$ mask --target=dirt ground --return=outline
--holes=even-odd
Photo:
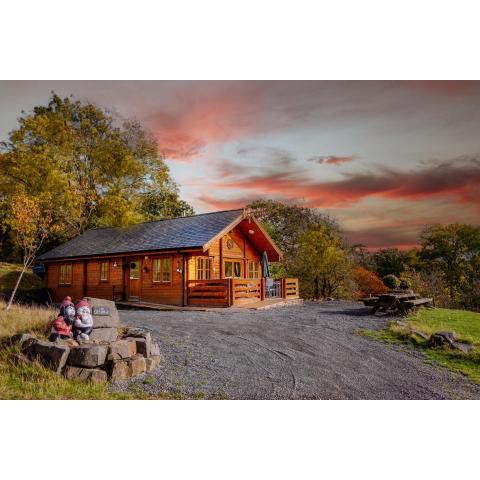
[[[362,328],[383,329],[389,319],[370,315],[368,309],[357,303],[331,302],[320,304],[307,302],[303,305],[257,311],[243,310],[239,311],[221,310],[217,312],[165,312],[125,310],[120,312],[123,324],[148,328],[160,346],[164,360],[158,369],[142,377],[116,384],[112,388],[122,390],[136,386],[153,393],[174,392],[190,397],[241,399],[437,399],[480,398],[480,386],[467,381],[464,377],[438,366],[427,364],[421,354],[408,348],[391,345],[359,335],[357,331]]]

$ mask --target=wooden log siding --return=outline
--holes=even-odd
[[[231,284],[229,279],[219,279],[215,280],[187,280],[187,291],[188,305],[193,306],[209,306],[226,307],[231,305]]]

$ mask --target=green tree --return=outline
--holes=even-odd
[[[123,120],[105,110],[90,103],[60,97],[53,93],[48,105],[35,107],[31,113],[22,112],[18,128],[10,133],[9,140],[0,144],[0,198],[7,200],[22,191],[38,201],[41,210],[55,204],[52,222],[63,227],[53,236],[48,237],[47,242],[54,243],[71,238],[93,226],[125,225],[142,221],[162,218],[192,210],[179,198],[177,185],[173,182],[163,158],[159,155],[156,141],[135,121]]]
[[[344,246],[340,237],[333,231],[325,226],[315,225],[304,231],[299,238],[295,256],[289,261],[289,270],[299,278],[301,284],[300,288],[302,295],[315,299],[331,297],[335,295],[342,296],[349,294],[352,288],[352,263],[349,252]]]
[[[248,207],[254,214],[264,225],[271,236],[284,253],[286,258],[294,254],[298,246],[300,235],[312,226],[324,226],[329,230],[339,232],[339,227],[334,219],[315,210],[302,206],[286,204],[278,201],[270,200],[258,200],[251,203]]]
[[[426,228],[421,235],[421,247],[420,256],[426,264],[427,268],[433,268],[440,271],[448,287],[449,293],[452,299],[457,299],[463,290],[467,289],[480,278],[480,227],[458,223],[447,225],[436,225]]]
[[[377,251],[371,255],[371,259],[374,270],[381,279],[387,275],[391,275],[400,276],[407,266],[409,259],[407,252],[399,250],[398,248],[390,248],[386,249],[382,249]]]

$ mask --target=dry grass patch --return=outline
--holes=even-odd
[[[56,313],[55,309],[44,307],[32,307],[15,304],[12,305],[11,309],[7,311],[5,302],[0,301],[0,339],[14,335],[14,334],[28,332],[43,337],[47,335],[49,330],[49,326],[51,322],[55,317]]]

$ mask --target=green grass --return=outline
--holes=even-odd
[[[437,331],[454,331],[460,341],[480,345],[480,313],[462,310],[440,309],[420,309],[417,313],[409,315],[406,320],[410,327],[416,329],[420,330],[430,335]]]
[[[408,325],[407,329],[392,322],[386,330],[359,330],[359,334],[389,343],[409,345],[423,352],[427,361],[440,365],[465,375],[470,379],[480,384],[480,313],[461,310],[439,309],[420,309],[418,312],[411,314],[404,319]],[[452,331],[456,333],[459,341],[472,344],[475,348],[468,354],[446,347],[429,348],[426,340],[411,332],[412,328],[430,335],[437,331]]]
[[[13,290],[22,269],[22,264],[16,264],[0,262],[0,292],[8,292]],[[37,289],[42,288],[43,284],[42,280],[29,269],[24,274],[18,290],[26,292]]]

